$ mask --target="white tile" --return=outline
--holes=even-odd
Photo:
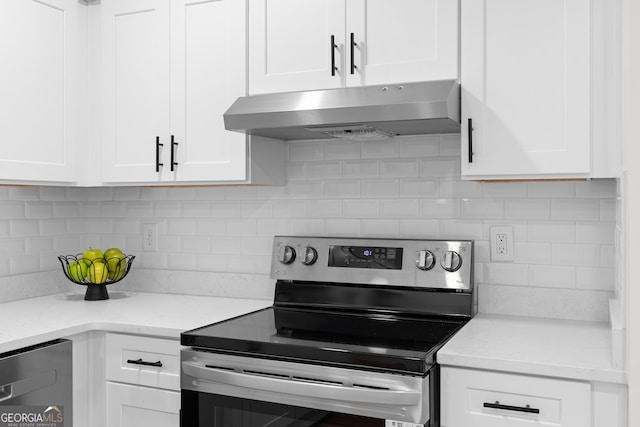
[[[53,213],[53,206],[51,202],[45,202],[29,201],[25,203],[25,218],[48,218],[52,217]]]
[[[180,217],[182,214],[182,208],[181,204],[174,201],[155,201],[154,204],[154,215],[157,217]]]
[[[140,196],[140,200],[158,201],[163,200],[167,200],[168,188],[157,187],[153,187],[149,188],[145,187],[145,188],[141,189]]]
[[[13,254],[17,255],[26,253],[26,243],[25,239],[2,239],[0,242],[0,255],[5,256],[11,255]]]
[[[10,222],[7,220],[0,220],[0,237],[8,237],[10,234],[10,225],[9,227]],[[59,233],[63,233],[67,231],[63,229]]]
[[[342,216],[342,200],[309,200],[308,203],[308,207],[309,217],[316,218],[333,218]]]
[[[345,178],[377,178],[380,174],[380,162],[377,160],[346,160],[342,162],[342,176]]]
[[[359,198],[361,194],[361,185],[360,181],[352,180],[347,181],[329,181],[325,183],[324,189],[325,193],[324,196],[327,198],[336,198],[340,199],[349,198]]]
[[[482,185],[482,192],[485,197],[526,197],[527,193],[527,184],[522,182],[484,182]]]
[[[140,188],[134,187],[115,187],[113,190],[113,194],[114,200],[121,201],[135,201],[140,200]]]
[[[80,208],[78,202],[53,202],[53,217],[58,218],[74,218],[79,216],[80,212]]]
[[[477,264],[481,262],[483,263],[491,261],[490,256],[490,245],[488,241],[474,241],[474,260]],[[522,263],[519,260],[518,263]]]
[[[399,225],[397,220],[371,219],[362,219],[362,232],[364,236],[392,238],[399,236]]]
[[[193,257],[196,261],[196,269],[199,271],[225,271],[227,263],[227,257],[224,255],[201,254],[197,254]]]
[[[15,255],[9,257],[10,263],[10,271],[12,275],[16,275],[36,272],[40,270],[39,263],[34,265],[34,257],[31,255]]]
[[[535,242],[575,242],[576,228],[574,223],[568,222],[530,222],[528,226],[528,240]]]
[[[398,180],[364,180],[361,184],[361,196],[364,198],[382,198],[397,197],[399,193],[399,184]]]
[[[100,202],[100,217],[107,217],[111,218],[118,217],[124,217],[126,210],[126,206],[124,202],[114,201],[107,201],[103,202]]]
[[[35,219],[29,219],[27,220],[11,220],[9,224],[10,228],[10,236],[15,237],[35,236],[40,234],[39,225],[39,221]]]
[[[263,186],[258,188],[257,189],[257,200],[278,200],[289,199],[290,195],[286,186]]]
[[[600,215],[600,207],[599,200],[593,199],[568,199],[564,200],[551,200],[551,220],[576,220],[581,221],[598,220]]]
[[[418,177],[418,161],[414,159],[385,159],[380,161],[380,176],[388,178],[413,177]]]
[[[239,218],[241,215],[241,203],[234,201],[213,201],[210,205],[210,211],[211,217],[218,218]]]
[[[302,162],[298,162],[294,163],[289,161],[286,166],[286,179],[288,182],[295,181],[306,180],[307,178],[306,169],[307,171],[307,164]]]
[[[449,199],[440,198],[436,199],[427,199],[421,201],[421,208],[420,215],[427,218],[443,218],[441,219],[459,218],[461,210],[460,204],[460,200],[454,199]]]
[[[344,217],[351,218],[371,218],[378,217],[380,213],[379,202],[378,200],[348,200],[343,200],[343,211]]]
[[[461,152],[461,134],[444,134],[440,136],[440,156],[460,156]]]
[[[193,253],[170,253],[167,260],[167,265],[169,269],[180,270],[195,270],[197,267],[197,260]]]
[[[399,196],[402,197],[428,198],[433,197],[437,197],[439,193],[439,182],[435,179],[401,179],[399,186]]]
[[[39,200],[40,196],[39,192],[38,187],[32,186],[8,186],[9,192],[9,199],[16,201],[34,201]]]
[[[149,217],[153,216],[153,204],[150,202],[127,202],[126,207],[126,216],[131,217]]]
[[[372,141],[362,142],[361,149],[361,157],[364,159],[370,159],[375,158],[380,159],[384,158],[385,159],[393,158],[397,157],[397,144],[395,140],[392,139],[390,140]]]
[[[577,182],[575,183],[576,195],[577,198],[615,198],[617,195],[617,183],[615,179],[592,179],[592,180]]]
[[[504,201],[493,199],[461,199],[461,218],[480,219],[500,219],[504,217]]]
[[[226,200],[238,200],[240,201],[245,200],[257,200],[257,187],[253,186],[231,186],[226,188]]]
[[[113,225],[113,229],[115,233],[124,234],[139,234],[140,230],[140,220],[136,218],[131,219],[127,218],[117,218],[112,220]],[[73,228],[73,225],[70,227],[68,228]]]
[[[242,257],[228,257],[227,262],[226,271],[230,272],[243,273],[255,273],[258,271],[257,267],[258,257],[251,255],[245,255]]]
[[[228,236],[256,236],[257,224],[256,219],[226,219],[226,232]]]
[[[273,207],[273,218],[303,218],[307,216],[307,200],[283,200],[281,201],[274,202]]]
[[[141,257],[141,267],[149,269],[168,269],[168,256],[166,253],[154,252],[145,252]]]
[[[326,161],[322,162],[313,162],[307,164],[307,178],[310,180],[317,180],[338,179],[342,179],[342,165],[340,161]]]
[[[268,236],[272,237],[276,235],[285,235],[290,234],[289,229],[289,221],[285,219],[257,219],[257,236]]]
[[[92,201],[104,201],[113,200],[113,193],[114,187],[93,187],[87,194],[87,200]]]
[[[621,222],[618,218],[618,211],[622,212],[622,210],[618,208],[618,201],[611,199],[601,199],[600,202],[600,221],[614,221]]]
[[[600,245],[600,262],[599,266],[604,267],[613,268],[616,262],[615,251],[615,245]]]
[[[192,200],[196,199],[195,187],[173,187],[168,189],[167,194],[167,200],[183,201]]]
[[[195,222],[196,234],[200,235],[211,236],[220,236],[225,235],[226,231],[226,223],[224,219],[196,219]]]
[[[525,264],[503,263],[484,263],[483,276],[484,283],[491,284],[496,284],[520,286],[528,286],[528,272],[529,266]]]
[[[576,269],[572,266],[537,265],[529,265],[529,282],[530,286],[541,287],[568,288],[575,288],[575,283]]]
[[[203,201],[224,200],[226,197],[226,189],[221,186],[215,186],[213,187],[197,187],[195,190],[195,200]]]
[[[460,161],[458,157],[441,157],[437,158],[420,159],[419,164],[419,175],[422,177],[436,177],[459,178],[461,172]]]
[[[419,205],[419,201],[414,199],[396,199],[392,200],[380,200],[380,216],[388,218],[410,218],[418,216],[420,207]]]
[[[551,243],[519,242],[516,241],[514,245],[514,260],[516,263],[531,264],[551,264],[552,255],[551,250]]]
[[[292,235],[325,235],[324,220],[320,219],[307,219],[303,220],[299,219],[292,219],[290,224],[291,230]]]
[[[54,251],[59,254],[74,255],[83,252],[83,248],[87,247],[89,246],[84,244],[84,237],[79,235],[61,235],[53,237]]]
[[[271,201],[242,201],[241,204],[241,218],[268,218],[272,217],[272,213],[273,207]]]
[[[483,220],[483,240],[489,241],[491,238],[491,228],[496,226],[500,227],[507,226],[511,227],[513,229],[514,243],[527,241],[528,231],[528,221],[516,221],[494,220]]]
[[[440,221],[436,219],[402,219],[398,221],[399,223],[399,236],[405,238],[440,239]]]
[[[576,243],[610,244],[614,244],[615,232],[615,224],[612,222],[578,222],[576,225]]]
[[[543,199],[514,199],[514,200],[505,200],[505,218],[510,219],[520,219],[543,220],[550,218],[550,201]]]
[[[614,269],[612,268],[577,267],[577,287],[580,289],[614,291]]]
[[[40,230],[40,235],[45,236],[58,235],[67,234],[67,222],[68,220],[60,218],[61,219],[44,219],[40,220],[39,228]],[[80,222],[79,225],[81,231],[84,231],[84,222]],[[0,235],[4,235],[1,232]]]
[[[300,181],[294,182],[287,183],[290,191],[290,197],[293,199],[305,199],[320,198],[324,196],[324,182],[307,182]]]
[[[39,193],[39,200],[44,201],[62,201],[66,199],[66,192],[64,187],[56,187],[42,186],[38,187]]]
[[[573,198],[575,195],[575,183],[568,181],[550,181],[548,182],[531,182],[527,183],[528,197],[539,198]]]
[[[218,255],[237,255],[241,254],[241,240],[236,237],[216,237],[211,239],[211,253]]]
[[[325,222],[325,227],[327,235],[332,236],[354,236],[356,237],[361,235],[361,220],[357,219],[326,219]]]
[[[186,201],[182,203],[182,207],[183,211],[182,216],[190,218],[204,218],[210,216],[210,201]]]
[[[182,251],[190,253],[208,253],[210,250],[210,238],[207,236],[182,236]]]
[[[303,143],[287,144],[287,152],[289,161],[314,161],[323,160],[324,156],[324,148],[323,143],[319,142],[312,142],[310,143]]]
[[[0,210],[0,219],[21,219],[25,218],[25,203],[17,201],[2,201],[2,207]]]
[[[243,238],[241,242],[241,249],[243,254],[256,255],[265,255],[267,256],[271,254],[273,243],[273,238],[254,237],[256,238]]]
[[[337,141],[335,142],[328,142],[324,144],[324,159],[328,160],[360,159],[361,155],[361,142],[355,141]]]
[[[446,220],[440,220],[440,230],[441,238],[445,239],[459,239],[482,240],[483,227],[481,221]]]
[[[421,157],[431,157],[439,155],[440,143],[440,138],[436,136],[419,136],[417,137],[400,137],[396,138],[398,151],[398,157],[408,157],[412,158]]]
[[[192,219],[179,218],[167,219],[167,233],[173,235],[196,235],[196,221]]]
[[[482,187],[481,183],[470,181],[462,181],[458,180],[442,179],[440,182],[440,197],[446,198],[465,197],[481,197],[482,193]]]
[[[554,243],[552,246],[552,264],[557,265],[586,266],[590,266],[599,265],[600,259],[600,246],[591,244],[566,244]]]

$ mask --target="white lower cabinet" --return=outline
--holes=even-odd
[[[441,415],[443,427],[552,427],[587,427],[592,425],[591,383],[586,382],[458,368],[443,367],[441,386]]]
[[[179,341],[161,338],[111,333],[106,333],[106,427],[174,427],[179,425],[180,397],[179,372]]]
[[[178,392],[108,382],[106,393],[107,402],[106,423],[108,427],[175,427],[179,425],[180,393]]]

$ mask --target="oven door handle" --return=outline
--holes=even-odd
[[[386,405],[413,405],[418,404],[421,398],[421,393],[417,391],[403,390],[370,389],[363,387],[352,387],[294,380],[257,375],[247,374],[212,368],[188,362],[182,362],[183,372],[196,379],[225,384],[242,388],[267,391],[323,399]]]

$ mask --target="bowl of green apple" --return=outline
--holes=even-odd
[[[119,248],[109,248],[103,252],[99,249],[92,248],[82,253],[75,255],[62,255],[58,256],[64,275],[71,281],[79,285],[87,286],[84,299],[88,301],[105,300],[109,298],[106,286],[116,283],[123,279],[128,273],[135,258],[135,255],[125,255]]]

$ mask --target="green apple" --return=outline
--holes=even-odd
[[[120,279],[124,274],[126,266],[126,262],[125,257],[121,250],[117,248],[109,248],[104,252],[104,256],[107,263],[108,273],[108,278],[114,281]]]
[[[84,252],[82,258],[85,263],[89,266],[93,264],[95,262],[100,262],[104,263],[104,255],[100,249],[96,249],[90,248],[90,249]]]
[[[87,276],[89,281],[94,284],[103,284],[107,280],[108,274],[106,265],[102,262],[94,262],[88,267]]]
[[[88,268],[85,262],[76,261],[72,261],[69,265],[68,270],[69,275],[74,281],[81,282],[87,275]]]

